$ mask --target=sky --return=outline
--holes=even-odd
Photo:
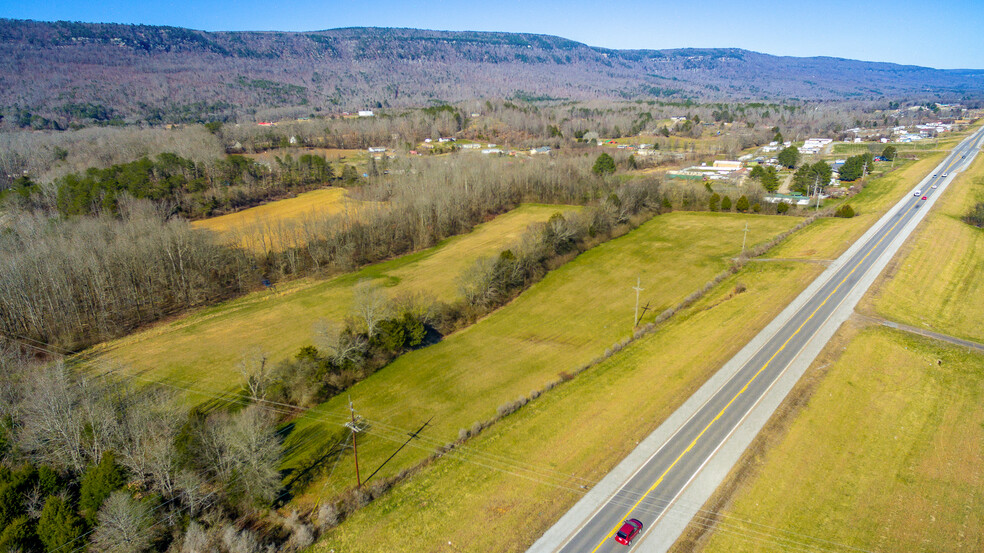
[[[523,32],[555,35],[600,47],[624,49],[651,49],[697,47],[735,47],[776,55],[803,56],[828,56],[933,67],[942,69],[965,68],[984,69],[984,40],[979,33],[984,26],[984,0],[789,0],[777,2],[710,0],[625,0],[610,3],[597,0],[501,0],[493,3],[470,0],[375,0],[371,1],[333,0],[230,1],[204,0],[0,0],[0,17],[46,21],[60,20],[178,26],[209,31],[265,30],[286,31],[307,31],[356,26],[420,28],[424,29]]]

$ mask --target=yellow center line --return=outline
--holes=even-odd
[[[843,278],[820,304],[787,339],[756,373],[748,381],[744,386],[718,413],[664,471],[653,484],[628,511],[622,519],[628,518],[635,509],[658,487],[666,476],[675,466],[696,444],[701,438],[723,415],[731,406],[749,387],[756,379],[771,363],[775,358],[806,325],[848,279],[878,247],[881,243],[894,229],[918,204],[917,202],[905,212],[871,248],[855,265],[847,275]],[[590,553],[596,553],[601,546],[621,527],[621,520],[606,535]]]

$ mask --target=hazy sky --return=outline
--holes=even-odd
[[[474,0],[376,1],[301,0],[261,1],[173,0],[0,0],[0,17],[23,19],[154,24],[209,30],[260,30],[305,31],[354,26],[407,27],[431,29],[526,32],[557,35],[596,46],[617,48],[737,47],[776,55],[840,57],[945,68],[984,68],[984,0],[805,0],[770,2],[711,0],[627,0],[606,2],[595,0],[511,0],[484,2]]]

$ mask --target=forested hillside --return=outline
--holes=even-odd
[[[351,28],[299,33],[273,32],[207,32],[170,27],[0,20],[0,107],[5,128],[59,128],[92,123],[108,124],[136,121],[167,123],[219,120],[249,120],[368,108],[395,107],[493,97],[528,99],[657,98],[708,100],[783,99],[875,99],[904,97],[964,101],[984,96],[984,71],[943,70],[829,58],[778,57],[737,49],[617,50],[598,48],[554,36],[487,32],[451,32],[408,29]]]

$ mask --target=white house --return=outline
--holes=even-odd
[[[371,110],[359,110],[358,112],[358,116],[361,117],[373,117],[374,115],[373,111]]]

